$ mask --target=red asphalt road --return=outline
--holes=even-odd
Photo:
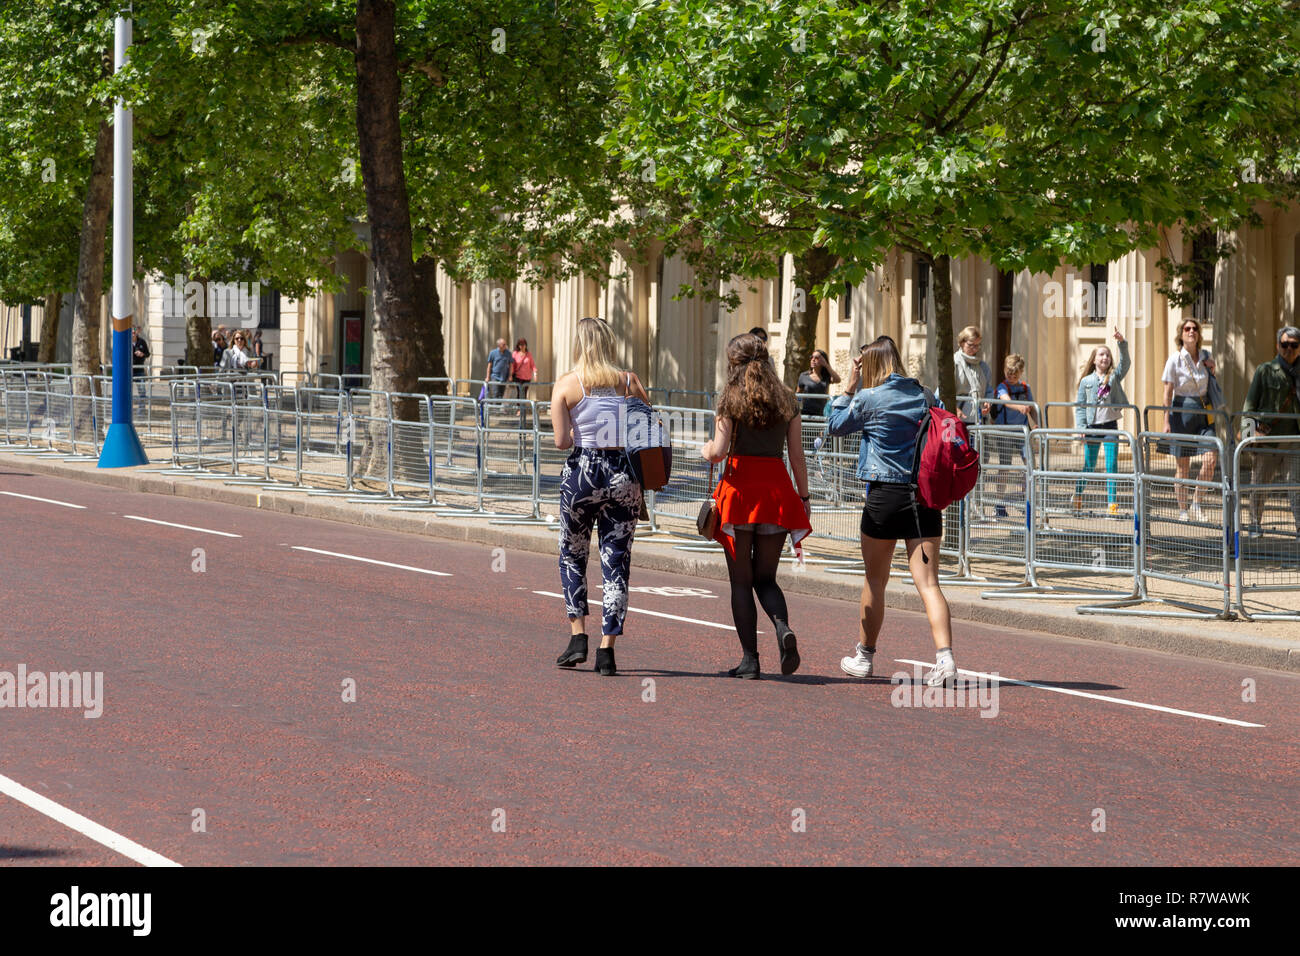
[[[85,511],[0,494],[0,578],[4,583],[0,670],[104,672],[104,713],[96,720],[68,710],[0,709],[0,774],[180,864],[1296,864],[1300,859],[1294,816],[1300,677],[958,621],[955,636],[958,667],[1266,725],[1247,728],[1003,684],[996,718],[970,708],[895,708],[887,676],[933,654],[922,616],[891,610],[877,657],[885,676],[867,683],[845,678],[837,665],[856,637],[856,606],[847,602],[787,596],[805,665],[797,675],[748,683],[718,676],[740,656],[733,632],[633,612],[617,650],[618,678],[553,666],[567,635],[562,602],[533,591],[560,591],[555,557],[508,551],[505,572],[494,573],[492,549],[31,475],[3,466],[0,490],[85,505]],[[0,794],[0,863],[116,866],[127,858]],[[714,597],[634,593],[631,606],[730,626],[729,602],[720,583],[633,569],[633,588],[691,587]],[[440,577],[292,550],[297,545],[448,572]],[[234,539],[130,520],[127,514],[241,534]],[[764,668],[777,664],[771,627],[760,638]],[[1241,701],[1244,678],[1256,680],[1257,703]],[[357,702],[342,701],[343,679],[356,680]],[[206,572],[192,570],[194,548],[205,548]],[[192,832],[193,810],[205,813],[207,832]],[[1093,832],[1096,807],[1105,811],[1106,831]],[[791,828],[801,809],[807,829]]]

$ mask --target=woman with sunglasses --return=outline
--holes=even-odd
[[[1163,404],[1168,409],[1166,431],[1177,434],[1213,437],[1214,431],[1208,411],[1208,396],[1210,379],[1216,368],[1208,350],[1202,348],[1202,335],[1199,323],[1192,319],[1186,319],[1173,343],[1176,351],[1166,363],[1162,377],[1164,388]],[[1188,488],[1184,483],[1189,477],[1192,456],[1198,454],[1202,458],[1197,480],[1204,482],[1212,481],[1217,465],[1217,452],[1202,443],[1171,442],[1168,452],[1176,458],[1176,473],[1179,480],[1176,490],[1180,521],[1204,521],[1205,517],[1200,507],[1201,487],[1196,487],[1192,492],[1190,511],[1188,505]]]
[[[240,369],[255,368],[259,360],[249,354],[246,334],[241,330],[233,333],[231,345],[224,353],[221,360],[221,368],[226,369]]]

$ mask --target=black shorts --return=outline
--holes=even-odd
[[[942,538],[943,517],[942,512],[917,503],[915,515],[911,506],[911,493],[909,484],[873,482],[870,487],[863,510],[860,527],[861,535],[880,540],[904,540],[918,538]]]

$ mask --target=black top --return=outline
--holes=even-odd
[[[829,381],[818,381],[812,377],[811,372],[805,371],[798,377],[798,389],[800,393],[810,393],[814,395],[829,395]],[[825,407],[830,399],[807,397],[803,394],[798,395],[803,414],[820,416],[824,414]]]
[[[780,458],[783,454],[789,422],[779,423],[765,430],[758,430],[745,427],[737,421],[733,426],[736,430],[734,445],[730,454],[739,455]]]

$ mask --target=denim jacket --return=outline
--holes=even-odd
[[[853,396],[842,395],[835,398],[828,410],[828,429],[831,435],[844,435],[862,431],[856,476],[868,482],[910,483],[917,432],[923,411],[934,403],[933,398],[917,381],[894,373],[877,387],[861,389]]]
[[[1094,371],[1082,379],[1078,387],[1075,412],[1075,428],[1091,427],[1094,423],[1098,409],[1095,407],[1101,382],[1100,376]],[[1121,384],[1131,365],[1128,342],[1126,338],[1118,343],[1119,358],[1111,375],[1108,403],[1112,405],[1127,405],[1129,401]]]

